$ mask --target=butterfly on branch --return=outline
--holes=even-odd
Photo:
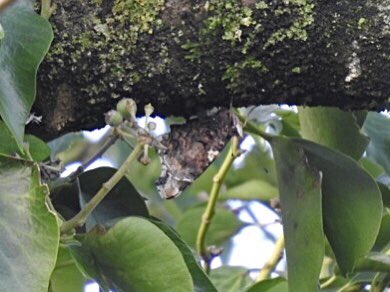
[[[195,179],[203,173],[206,169],[216,158],[230,140],[233,135],[237,133],[234,121],[234,117],[229,109],[219,109],[211,113],[192,119],[181,125],[175,125],[171,126],[171,132],[160,141],[166,148],[158,151],[162,165],[162,170],[160,178],[156,182],[157,188],[162,198],[169,199],[174,198],[181,194]]]

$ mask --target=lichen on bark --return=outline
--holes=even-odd
[[[384,14],[386,8],[376,0],[337,1],[309,0],[195,0],[69,0],[56,2],[58,7],[51,19],[55,34],[55,40],[48,56],[40,69],[38,99],[34,109],[35,113],[43,116],[44,126],[48,136],[75,129],[96,127],[103,124],[103,113],[112,107],[120,97],[133,97],[141,106],[152,101],[160,115],[190,115],[199,110],[216,106],[280,103],[317,104],[338,106],[344,108],[382,108],[389,102],[390,88],[387,76],[390,72],[389,51],[389,34],[382,34],[388,20]],[[66,108],[67,114],[60,114]]]

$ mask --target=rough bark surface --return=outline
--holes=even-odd
[[[69,0],[57,1],[57,9],[51,20],[56,36],[50,52],[40,69],[37,101],[34,109],[35,115],[43,115],[43,122],[40,126],[32,125],[29,131],[48,139],[73,130],[94,128],[104,125],[103,113],[110,109],[122,97],[133,97],[139,104],[152,103],[160,116],[177,115],[188,116],[204,109],[219,106],[285,103],[296,104],[337,106],[343,109],[382,109],[390,106],[390,0],[339,0],[335,1],[319,0],[212,0],[208,1],[168,0]]]

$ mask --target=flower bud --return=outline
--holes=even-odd
[[[105,118],[106,124],[112,126],[112,127],[116,127],[123,123],[123,117],[120,112],[113,110],[111,110],[105,114]]]
[[[151,115],[154,111],[154,107],[149,103],[150,104],[145,105],[144,109],[145,113],[146,118],[147,117],[150,117]]]
[[[137,108],[137,106],[134,100],[130,98],[123,98],[118,102],[117,107],[116,106],[118,112],[126,119],[135,119]]]

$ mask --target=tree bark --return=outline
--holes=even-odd
[[[378,110],[389,107],[390,89],[390,0],[337,0],[333,1],[321,0],[212,0],[208,1],[198,0],[69,0],[57,2],[57,9],[51,20],[55,34],[53,45],[39,72],[37,101],[33,110],[35,114],[43,116],[43,124],[31,125],[28,130],[48,140],[66,132],[100,127],[104,125],[103,113],[113,107],[120,97],[132,97],[140,106],[151,102],[160,116],[172,115],[189,116],[199,111],[216,106],[241,106],[282,103],[302,105],[317,105],[336,106],[345,110],[366,109]]]

